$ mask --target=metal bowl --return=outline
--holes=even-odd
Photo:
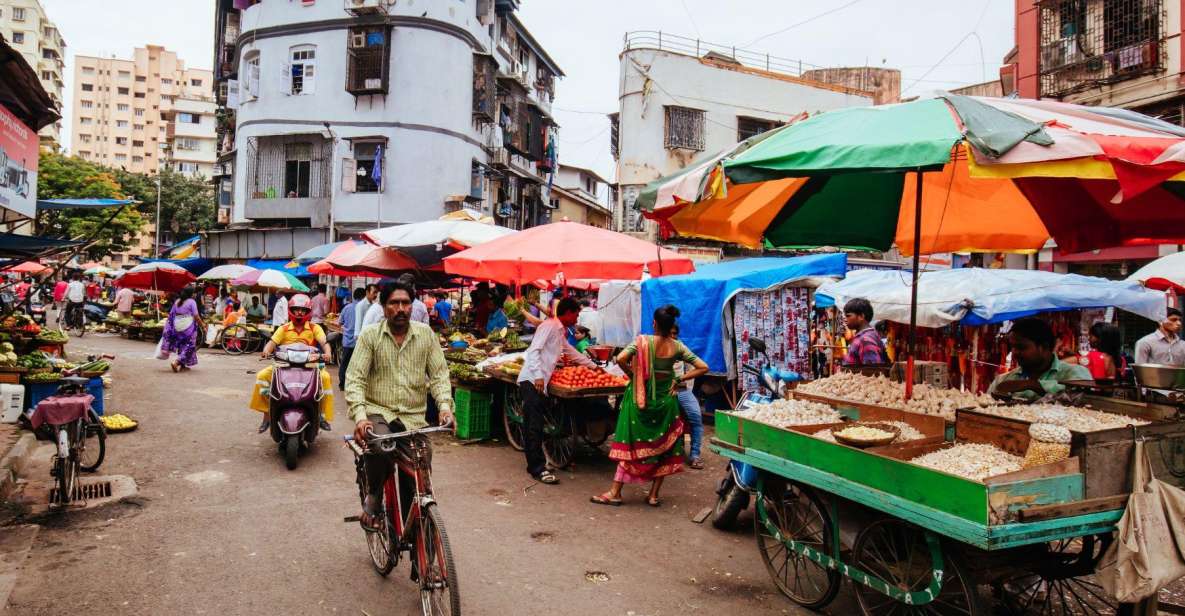
[[[1185,368],[1174,366],[1158,364],[1133,364],[1133,368],[1137,382],[1142,386],[1155,389],[1185,389]]]

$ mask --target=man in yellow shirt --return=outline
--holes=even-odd
[[[289,304],[289,321],[275,330],[270,341],[266,344],[262,354],[264,358],[270,357],[277,347],[294,344],[303,344],[321,349],[323,362],[332,362],[332,352],[322,328],[318,325],[310,322],[311,310],[311,300],[305,294],[298,294],[292,298]],[[258,372],[250,406],[254,410],[265,414],[259,430],[264,431],[270,426],[270,400],[265,391],[270,387],[274,366],[267,366]],[[320,426],[322,430],[330,431],[333,417],[333,390],[329,372],[322,367],[320,374],[324,396],[320,403]]]

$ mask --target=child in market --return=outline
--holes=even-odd
[[[586,353],[588,348],[593,342],[590,329],[584,326],[576,326],[574,336],[576,340],[575,348],[582,353]]]

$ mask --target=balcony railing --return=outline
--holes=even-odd
[[[386,94],[388,86],[389,65],[387,61],[388,53],[386,44],[376,46],[352,48],[349,53],[346,90],[355,95],[380,94]]]
[[[1042,0],[1039,5],[1040,15],[1040,80],[1042,96],[1062,96],[1097,86],[1129,79],[1156,72],[1162,67],[1166,51],[1164,32],[1165,15],[1162,0]]]
[[[744,67],[794,76],[800,76],[805,71],[824,67],[805,63],[799,60],[778,57],[751,49],[738,48],[734,45],[727,45],[709,42],[659,31],[635,31],[624,34],[624,51],[639,49],[653,49],[700,58],[715,59],[726,62],[733,62]]]

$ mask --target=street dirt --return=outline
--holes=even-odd
[[[9,522],[41,525],[10,597],[6,613],[17,615],[64,614],[363,614],[372,616],[419,614],[419,600],[405,560],[385,579],[372,569],[360,526],[341,520],[360,511],[352,457],[338,437],[350,425],[340,393],[332,439],[323,434],[295,471],[287,471],[270,437],[255,433],[260,417],[246,408],[254,372],[262,365],[255,356],[233,357],[205,350],[195,371],[174,375],[166,362],[154,360],[150,343],[92,335],[70,342],[71,353],[105,352],[117,355],[107,413],[121,412],[142,422],[135,432],[111,435],[100,475],[129,475],[138,483],[139,495],[117,503]],[[748,514],[745,528],[728,534],[690,519],[715,501],[714,489],[725,468],[723,460],[706,452],[707,470],[685,472],[667,481],[661,509],[646,507],[641,487],[627,487],[623,508],[595,506],[587,499],[607,488],[614,468],[601,453],[585,452],[557,486],[538,485],[525,473],[523,456],[499,440],[466,446],[444,436],[435,439],[433,481],[456,561],[464,614],[519,615],[549,614],[659,616],[679,614],[808,614],[777,593],[758,555]],[[857,613],[847,585],[827,613]],[[48,473],[39,465],[32,480],[49,481]]]

